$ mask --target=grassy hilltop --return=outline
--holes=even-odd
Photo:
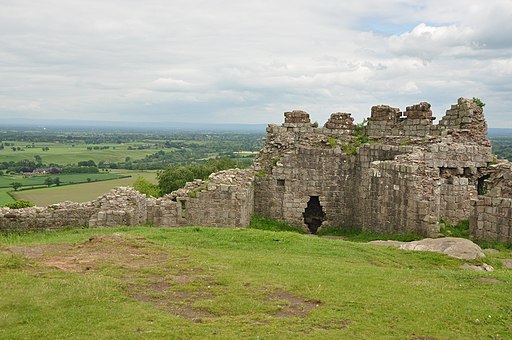
[[[498,269],[491,273],[458,269],[463,262],[440,254],[402,251],[384,247],[316,237],[289,232],[278,232],[249,229],[124,227],[112,229],[83,229],[0,237],[0,289],[5,293],[0,300],[0,338],[5,339],[34,338],[69,338],[80,339],[103,338],[131,338],[294,339],[510,339],[512,335],[512,270],[503,269],[499,257],[511,257],[509,249],[489,256],[484,260]]]

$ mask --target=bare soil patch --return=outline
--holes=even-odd
[[[90,270],[96,270],[101,266],[106,265],[113,265],[135,269],[144,268],[164,263],[168,259],[168,255],[151,246],[151,243],[143,237],[128,237],[118,234],[110,235],[94,235],[89,240],[77,245],[73,244],[56,244],[24,246],[15,246],[8,248],[14,253],[22,255],[29,259],[44,265],[57,268],[61,270],[72,272],[84,272]]]
[[[502,281],[492,278],[478,277],[480,278],[475,278],[474,280],[482,282],[493,283],[502,283]]]
[[[139,301],[146,302],[175,315],[194,320],[205,317],[214,317],[215,315],[193,307],[195,301],[212,297],[211,292],[206,288],[210,283],[204,275],[197,276],[179,273],[169,273],[173,263],[187,261],[182,257],[174,257],[165,250],[143,237],[135,237],[116,233],[109,235],[95,235],[85,242],[78,244],[60,244],[21,246],[14,246],[9,248],[10,252],[24,256],[34,262],[68,272],[83,273],[88,271],[103,270],[107,265],[121,270],[113,270],[112,275],[124,282],[127,295]],[[180,291],[180,287],[196,281],[205,281],[203,290],[200,283],[198,291]],[[201,273],[200,269],[191,271],[195,273]]]
[[[317,300],[309,300],[292,294],[284,291],[277,291],[268,296],[268,301],[278,301],[280,309],[275,315],[277,317],[304,317],[308,315],[310,311],[322,304],[322,302]]]

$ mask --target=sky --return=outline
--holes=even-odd
[[[129,122],[274,123],[283,122],[283,112],[298,109],[309,112],[312,120],[323,124],[332,112],[351,112],[357,123],[369,116],[372,105],[385,104],[401,108],[424,101],[430,102],[438,121],[459,97],[477,97],[486,103],[485,112],[490,127],[512,127],[512,0],[432,0],[418,1],[396,0],[364,0],[352,1],[326,0],[87,0],[0,0],[0,121],[46,119],[123,121]]]

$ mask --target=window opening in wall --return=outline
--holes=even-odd
[[[285,185],[285,180],[283,179],[277,179],[277,186],[279,186],[284,187]]]
[[[477,179],[477,189],[478,195],[485,195],[487,192],[487,185],[486,180],[489,179],[490,176],[489,175],[485,175]]]
[[[319,200],[319,196],[310,196],[310,200],[308,201],[307,206],[303,214],[304,222],[307,226],[311,234],[316,234],[324,219],[325,214]]]
[[[186,213],[187,209],[186,204],[187,203],[186,200],[179,200],[179,201],[181,205],[181,212],[180,217],[184,218],[186,217]]]

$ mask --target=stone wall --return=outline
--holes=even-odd
[[[207,181],[197,180],[188,184],[183,188],[156,200],[151,200],[148,221],[157,226],[180,226],[191,225],[225,227],[242,227],[247,226],[253,213],[254,205],[253,182],[254,174],[252,169],[246,170],[233,169],[212,174]]]
[[[512,243],[512,164],[507,161],[501,161],[497,164],[491,165],[488,170],[488,173],[480,179],[480,195],[474,198],[471,202],[471,214],[470,225],[471,233],[476,239],[497,242],[505,242]]]
[[[438,125],[432,124],[435,119],[431,110],[431,104],[424,102],[410,106],[406,108],[405,112],[401,112],[399,108],[395,108],[385,105],[380,105],[372,107],[371,112],[366,129],[366,133],[369,138],[380,140],[385,140],[392,143],[397,141],[402,142],[412,142],[419,141],[419,143],[432,142],[440,141],[439,137],[444,137],[449,136],[455,141],[477,143],[488,147],[492,146],[486,137],[487,133],[487,125],[483,113],[483,108],[479,106],[470,99],[459,98],[457,104],[452,105],[450,109],[446,111],[446,115],[441,119]]]
[[[212,174],[208,181],[197,180],[174,192],[159,199],[149,198],[130,187],[122,187],[114,189],[91,202],[83,203],[64,202],[46,207],[35,207],[19,209],[0,208],[0,231],[48,230],[69,227],[100,227],[133,226],[149,223],[158,226],[181,226],[190,225],[235,227],[248,226],[253,210],[253,170],[246,170],[233,169]]]
[[[359,146],[355,134],[355,128],[350,114],[334,113],[323,128],[314,128],[310,123],[309,115],[301,110],[299,114],[285,116],[285,122],[282,126],[270,125],[267,131],[266,143],[255,163],[256,169],[260,175],[256,178],[255,211],[259,214],[286,221],[306,230],[310,224],[307,216],[313,200],[317,206],[318,215],[311,218],[322,220],[319,227],[326,225],[386,232],[414,232],[437,237],[440,220],[455,223],[471,215],[471,199],[477,195],[478,180],[485,172],[493,157],[490,144],[482,135],[482,131],[487,131],[482,109],[470,100],[460,98],[447,112],[442,125],[434,125],[430,104],[424,102],[407,107],[403,114],[399,109],[384,105],[374,106],[364,132],[371,142]],[[292,116],[300,121],[288,121]],[[344,133],[335,133],[333,128],[338,129]]]
[[[478,199],[472,201],[472,212],[470,222],[470,230],[471,234],[475,239],[496,242],[512,243],[512,198],[486,197],[481,197]]]
[[[92,203],[82,204],[71,202],[64,202],[57,204],[51,205],[47,207],[34,207],[19,209],[0,208],[0,231],[10,231],[47,230],[58,229],[70,226],[88,226],[89,218],[98,210]]]

